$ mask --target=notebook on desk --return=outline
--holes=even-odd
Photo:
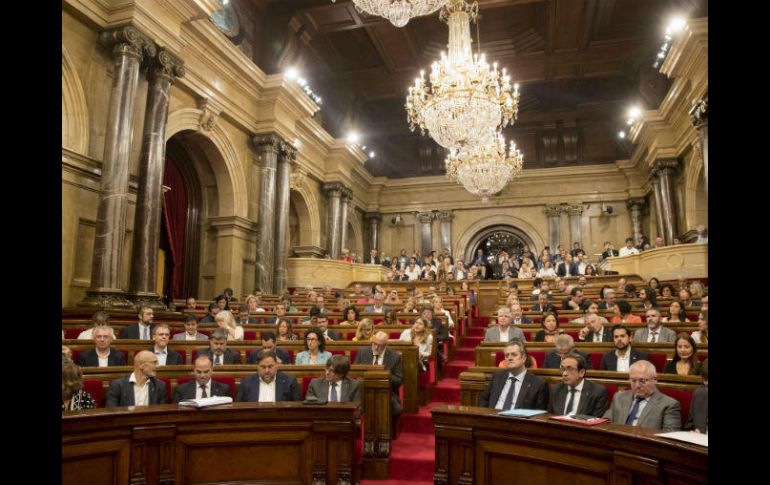
[[[499,411],[497,414],[501,416],[522,417],[526,418],[537,415],[546,413],[546,410],[528,409],[510,409],[512,410]]]

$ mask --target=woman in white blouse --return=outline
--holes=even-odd
[[[404,330],[400,336],[399,340],[404,341],[411,342],[419,347],[418,348],[420,363],[420,367],[422,371],[427,371],[427,362],[431,355],[433,340],[433,335],[427,330],[427,326],[422,318],[417,318],[411,328]]]
[[[542,278],[547,277],[557,277],[556,272],[552,266],[550,261],[543,261],[543,268],[538,271],[537,276]]]
[[[523,279],[527,279],[532,278],[531,272],[531,268],[528,262],[528,260],[524,260],[521,265],[520,269],[518,273],[518,278]]]
[[[435,296],[432,300],[433,310],[434,308],[434,314],[438,315],[439,314],[443,314],[447,316],[448,325],[448,329],[454,329],[455,323],[453,320],[449,311],[443,308],[443,299],[439,296]]]
[[[244,332],[243,327],[237,325],[231,312],[226,310],[223,310],[218,313],[215,318],[215,322],[220,327],[224,328],[228,333],[227,341],[236,340],[243,340],[244,336]]]

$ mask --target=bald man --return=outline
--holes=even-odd
[[[141,351],[134,357],[134,372],[129,376],[112,381],[109,387],[106,403],[106,407],[132,406],[143,406],[166,403],[166,390],[165,383],[155,378],[158,365],[158,360],[155,354],[149,351]]]
[[[373,337],[371,346],[361,348],[356,355],[355,364],[376,365],[383,365],[385,369],[390,371],[391,393],[391,410],[394,417],[399,416],[402,410],[400,401],[398,395],[399,389],[403,380],[403,366],[400,354],[388,348],[388,334],[382,331],[378,331]]]

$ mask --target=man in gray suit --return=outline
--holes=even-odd
[[[383,365],[386,370],[390,371],[391,395],[391,412],[394,418],[400,415],[402,411],[402,407],[398,395],[400,387],[403,381],[403,364],[401,359],[401,355],[387,347],[388,341],[388,334],[382,331],[378,331],[373,337],[371,346],[361,348],[356,355],[355,364],[376,365]]]
[[[571,415],[576,414],[589,415],[595,417],[602,417],[608,406],[608,390],[603,386],[592,382],[585,379],[586,367],[586,360],[580,355],[571,351],[561,362],[560,370],[562,375],[562,382],[554,386],[551,390],[548,409],[549,413],[559,415]]]
[[[511,325],[513,318],[511,310],[507,307],[501,307],[498,311],[497,325],[494,326],[487,329],[485,335],[484,340],[494,342],[508,342],[515,338],[525,340],[524,334],[520,328]]]
[[[665,432],[672,431],[679,431],[681,427],[681,406],[678,401],[659,392],[656,385],[656,370],[653,364],[645,360],[640,360],[630,366],[629,371],[629,379],[631,390],[615,393],[611,407],[605,412],[604,417],[609,419],[614,423],[650,428],[659,429]]]
[[[341,355],[333,355],[326,363],[326,376],[313,379],[309,384],[306,396],[306,400],[316,400],[320,402],[355,402],[360,404],[360,386],[358,381],[347,377],[350,367],[350,363],[347,356]]]
[[[676,339],[676,332],[668,328],[662,326],[661,318],[661,314],[659,310],[655,308],[650,308],[646,313],[646,318],[647,328],[641,329],[635,332],[633,342],[640,343],[648,342],[651,343],[661,342],[666,343],[674,343]]]
[[[189,315],[185,317],[184,327],[185,325],[185,332],[175,334],[172,338],[172,340],[188,340],[195,341],[208,340],[208,337],[204,334],[197,332],[198,324],[197,317],[194,315]]]
[[[143,406],[166,403],[166,390],[165,383],[155,378],[158,364],[157,357],[151,351],[145,351],[138,352],[134,358],[134,372],[129,376],[114,380],[110,384],[106,401],[106,407],[131,406]]]

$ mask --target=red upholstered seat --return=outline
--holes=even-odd
[[[217,375],[212,377],[213,380],[223,383],[228,385],[230,389],[230,394],[233,399],[235,399],[235,378],[230,376],[221,376]]]
[[[358,351],[357,349],[354,349],[350,350],[350,361],[352,365],[353,361],[354,363],[357,356]]]
[[[702,353],[698,353],[697,356],[698,360],[702,362],[708,358],[708,354]]]
[[[338,349],[329,350],[332,355],[345,355],[345,350]]]
[[[389,339],[394,340],[399,340],[401,333],[402,332],[389,332]]]
[[[614,394],[620,390],[624,390],[619,388],[619,386],[615,385],[605,385],[608,391],[608,404],[611,405]]]
[[[594,370],[596,370],[600,369],[601,363],[601,361],[603,357],[603,353],[599,352],[594,352],[589,354],[591,361],[592,366]]]
[[[77,359],[80,353],[84,352],[86,350],[84,349],[72,349],[72,361],[76,363],[77,363]]]
[[[495,353],[495,366],[500,365],[498,364],[504,360],[504,353],[503,351],[499,351]]]
[[[537,333],[536,331],[526,331],[522,333],[524,333],[526,341],[529,342],[533,342]]]
[[[97,407],[104,407],[104,391],[103,382],[100,380],[83,380],[83,390],[89,393],[93,397],[96,402]]]
[[[558,322],[561,323],[569,323],[569,317],[565,317],[561,316],[559,317],[558,318]]]
[[[666,364],[667,356],[663,353],[649,353],[650,360],[654,365],[657,371],[658,372],[662,372]]]
[[[293,363],[295,362],[295,358],[294,351],[295,350],[285,349],[288,355],[289,355],[289,359],[291,363]]]
[[[570,335],[573,339],[574,341],[578,341],[578,333],[580,332],[564,332],[565,334]]]
[[[254,330],[244,330],[244,340],[257,340],[257,334],[258,332]]]
[[[197,331],[209,337],[209,339],[211,335],[211,331],[209,330],[199,330]]]
[[[307,394],[308,387],[311,380],[317,376],[302,376],[302,381],[301,386],[302,384],[301,393],[301,398],[305,399],[304,398]]]
[[[171,379],[167,378],[159,377],[156,379],[158,379],[164,382],[166,387],[166,403],[172,402],[171,401]]]
[[[193,377],[181,377],[177,378],[177,386],[181,385],[194,379]]]
[[[683,425],[687,418],[689,412],[692,396],[692,392],[688,390],[669,389],[659,388],[662,393],[679,401],[681,407],[680,411],[681,415],[681,424]]]
[[[528,352],[529,356],[531,356],[540,366],[543,362],[544,364],[545,356],[545,351],[531,351],[533,352]]]
[[[65,339],[77,339],[78,335],[82,332],[86,330],[86,327],[78,327],[74,328],[68,328],[64,330],[65,334]]]

